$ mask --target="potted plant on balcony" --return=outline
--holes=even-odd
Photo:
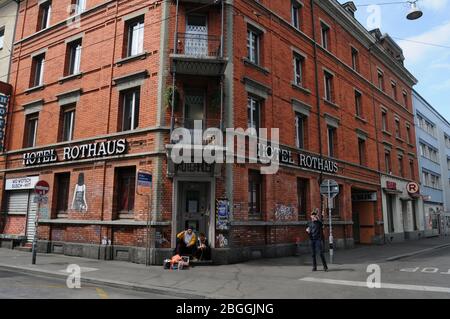
[[[174,111],[177,111],[179,106],[179,92],[176,86],[175,87],[171,86],[168,86],[165,91],[164,94],[164,101],[167,108],[170,109],[172,108],[172,100],[173,96],[175,97],[174,106]],[[174,91],[175,89],[175,93]]]

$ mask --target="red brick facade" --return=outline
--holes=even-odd
[[[78,27],[66,23],[69,0],[53,1],[50,28],[36,33],[39,6],[37,0],[20,3],[19,16],[10,78],[14,90],[7,121],[6,150],[0,161],[3,180],[37,175],[51,184],[48,199],[48,215],[40,221],[38,237],[46,251],[68,252],[64,245],[86,244],[101,247],[103,239],[111,240],[112,258],[141,262],[143,258],[137,256],[148,243],[156,255],[151,262],[156,263],[174,247],[176,233],[184,228],[184,205],[192,202],[203,209],[204,219],[199,221],[215,249],[212,256],[220,262],[231,262],[251,258],[256,252],[271,257],[293,252],[294,243],[306,242],[305,223],[311,209],[322,207],[319,184],[322,179],[333,178],[340,184],[333,231],[337,246],[352,246],[355,240],[364,243],[381,242],[384,234],[381,201],[352,201],[352,195],[376,193],[376,199],[381,199],[380,172],[385,172],[384,151],[388,145],[394,159],[399,149],[404,155],[404,180],[418,180],[415,139],[406,142],[406,123],[410,123],[411,137],[415,135],[411,101],[411,88],[415,80],[402,65],[383,49],[390,39],[382,38],[376,43],[375,33],[366,32],[347,11],[335,2],[303,1],[300,7],[300,31],[291,25],[291,1],[234,1],[233,5],[204,4],[200,1],[180,1],[176,20],[176,1],[110,1],[90,0]],[[249,216],[249,169],[259,169],[255,164],[222,164],[215,174],[178,174],[172,172],[167,147],[171,126],[188,126],[186,104],[189,96],[200,96],[204,97],[203,117],[207,127],[248,127],[247,97],[254,96],[260,103],[260,127],[280,128],[280,145],[285,149],[335,161],[340,166],[336,175],[282,164],[277,174],[261,176],[261,210],[259,216]],[[126,216],[117,212],[118,172],[122,166],[151,172],[153,176],[152,198],[135,193],[133,213]],[[62,161],[64,148],[126,138],[127,151],[122,155],[87,157],[72,161]],[[206,16],[209,61],[202,61],[206,74],[189,74],[188,65],[199,66],[200,57],[188,56],[187,24],[202,24],[201,15]],[[121,132],[122,91],[135,86],[140,87],[139,121],[135,130]],[[25,235],[27,214],[8,215],[8,192],[2,182],[2,213],[0,233]],[[127,22],[144,15],[143,53],[127,59]],[[228,198],[230,205],[231,222],[226,245],[221,244],[215,228],[215,199]],[[64,72],[67,61],[67,44],[73,39],[82,39],[80,74],[67,77]],[[65,100],[75,104],[75,125],[71,142],[61,142],[61,110]],[[49,164],[25,167],[22,160],[23,153],[54,149],[59,160]],[[59,173],[70,173],[69,208],[65,215],[57,211],[58,193],[57,177]],[[85,176],[87,210],[80,212],[70,208],[80,172]],[[30,89],[34,55],[45,52],[45,68],[43,86]],[[248,62],[247,31],[249,27],[259,31],[259,63]],[[26,115],[39,113],[35,147],[25,149]],[[306,112],[303,151],[296,147],[295,115],[297,104]],[[293,53],[303,56],[302,86],[294,85]],[[336,126],[336,148],[333,158],[328,157],[328,125]],[[324,71],[333,74],[331,103],[324,100]],[[306,206],[299,213],[298,178],[306,180]],[[320,46],[321,22],[329,26],[328,51]],[[179,102],[172,113],[168,98],[174,78]],[[362,114],[355,116],[355,89],[361,93]],[[378,68],[384,73],[385,93],[376,88]],[[365,140],[365,161],[360,165],[358,135]],[[381,108],[386,110],[390,132],[382,132]],[[358,51],[358,72],[352,69],[352,47]],[[395,138],[394,116],[399,119],[402,138]],[[398,103],[391,96],[391,80],[397,84]],[[392,160],[392,173],[398,177],[397,160]],[[408,159],[413,160],[414,176],[408,170]],[[402,105],[402,90],[407,94],[407,105]],[[193,194],[201,194],[193,201],[188,199]],[[355,214],[359,215],[357,227],[354,222]],[[150,214],[151,226],[146,225]]]

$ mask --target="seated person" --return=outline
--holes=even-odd
[[[197,238],[191,227],[188,228],[188,229],[177,234],[177,242],[176,247],[174,253],[182,256],[185,255],[193,256],[195,254]]]
[[[200,233],[199,238],[198,244],[196,252],[194,256],[199,260],[211,260],[211,249],[205,235],[206,234]]]

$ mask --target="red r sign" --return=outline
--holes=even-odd
[[[407,184],[407,192],[410,194],[415,194],[419,192],[419,186],[418,184],[414,182],[411,182]]]

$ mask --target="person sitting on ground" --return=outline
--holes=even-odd
[[[195,254],[195,258],[199,260],[211,260],[211,249],[205,235],[206,234],[200,233],[199,238],[197,249]]]
[[[174,254],[194,256],[196,249],[196,247],[197,237],[193,231],[192,227],[188,227],[187,230],[183,231],[178,234],[177,235],[177,242]]]

